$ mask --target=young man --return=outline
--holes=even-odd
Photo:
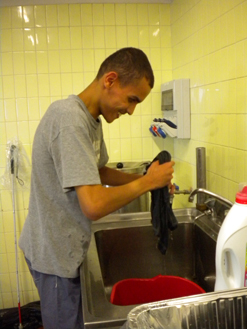
[[[34,139],[32,157],[32,172],[29,211],[19,242],[20,247],[24,252],[26,260],[39,292],[43,324],[45,329],[68,329],[83,328],[80,286],[79,269],[85,257],[90,242],[91,230],[91,222],[100,218],[122,207],[145,192],[171,184],[174,161],[161,165],[157,162],[153,163],[145,176],[125,173],[106,167],[108,157],[102,133],[101,114],[109,124],[123,114],[132,115],[137,104],[143,101],[150,92],[154,84],[154,78],[152,69],[146,56],[141,50],[133,48],[123,48],[108,57],[102,64],[94,81],[83,91],[77,96],[73,95],[66,99],[54,102],[47,110],[38,127]],[[105,188],[106,184],[115,187]]]

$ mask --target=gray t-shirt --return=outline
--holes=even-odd
[[[82,213],[74,186],[101,184],[98,169],[104,166],[109,159],[103,138],[102,125],[100,119],[95,120],[88,111],[85,105],[79,97],[72,94],[69,98],[52,103],[43,117],[37,129],[34,139],[32,157],[32,172],[29,211],[19,241],[19,246],[24,252],[25,256],[31,263],[34,270],[44,273],[57,275],[61,277],[72,278],[79,276],[79,268],[85,257],[90,242],[91,230],[91,221]]]

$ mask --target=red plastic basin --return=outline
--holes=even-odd
[[[206,293],[200,286],[193,282],[187,279],[175,276],[167,276],[159,275],[155,277],[150,279],[127,279],[117,282],[113,287],[110,300],[112,304],[124,306],[129,305],[141,304],[145,303],[154,302],[162,300],[182,297],[204,293]]]

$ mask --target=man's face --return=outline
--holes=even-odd
[[[137,104],[143,101],[149,93],[150,93],[151,89],[146,78],[142,78],[137,82],[133,84],[128,85],[124,87],[121,87],[118,79],[114,80],[110,86],[105,90],[104,97],[101,103],[100,108],[100,112],[108,123],[112,122],[116,119],[120,117],[120,115],[128,113],[130,115],[132,115]]]

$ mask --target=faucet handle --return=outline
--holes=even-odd
[[[215,206],[216,202],[216,199],[212,198],[207,199],[204,203],[208,208],[209,209],[205,211],[207,214],[212,216],[212,218],[216,218],[217,217],[216,214]]]
[[[216,199],[212,198],[208,198],[204,203],[206,204],[209,209],[213,209],[215,207]]]

